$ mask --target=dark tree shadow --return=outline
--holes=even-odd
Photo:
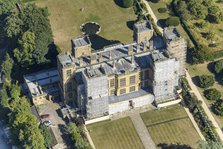
[[[127,21],[126,24],[129,29],[133,30],[133,28],[135,21]]]
[[[121,43],[120,41],[116,40],[108,40],[96,34],[92,34],[94,35],[89,35],[90,40],[92,45],[92,48],[96,50],[99,50],[106,46],[114,44]]]
[[[156,146],[160,147],[162,149],[192,149],[189,145],[183,144],[178,144],[180,143],[175,144],[171,144],[161,143]]]
[[[215,79],[219,84],[223,85],[223,71],[220,73],[219,74],[215,72],[214,67],[214,66],[216,62],[212,62],[208,63],[207,67],[210,72],[214,74],[215,78]]]
[[[166,19],[159,19],[157,24],[159,25],[157,26],[163,27],[161,28],[167,27],[165,23],[166,21]]]
[[[122,2],[122,0],[114,0],[115,4],[122,8],[124,8]]]
[[[66,129],[65,125],[59,124],[58,126],[62,134],[62,136],[61,136],[65,142],[66,146],[67,144],[68,149],[72,149],[74,147],[69,135],[66,133]]]
[[[199,76],[194,76],[196,77],[192,77],[192,80],[194,84],[198,87],[202,87],[199,85],[199,80],[198,82],[199,78]]]

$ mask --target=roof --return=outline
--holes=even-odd
[[[73,60],[71,55],[69,54],[62,54],[58,55],[58,58],[60,62],[63,66],[70,65],[73,63]]]
[[[52,69],[46,70],[30,74],[24,76],[24,79],[29,91],[31,95],[31,96],[35,96],[39,94],[43,94],[45,93],[49,94],[57,91],[58,89],[57,87],[53,87],[45,89],[43,92],[42,87],[43,86],[45,86],[51,84],[57,83],[59,81],[58,72],[56,68],[54,68]]]
[[[153,62],[157,62],[166,60],[170,58],[170,55],[166,52],[167,51],[163,52],[156,51],[151,54],[151,55]]]
[[[142,32],[146,31],[151,30],[151,26],[149,22],[145,21],[141,22],[138,22],[134,24],[134,26],[137,30],[138,32]]]
[[[75,47],[79,47],[89,45],[91,45],[91,43],[88,37],[87,36],[83,36],[85,37],[75,38],[71,40],[73,46]]]
[[[176,29],[177,28],[165,28],[164,31],[164,37],[168,40],[170,41],[175,40],[181,37],[180,36],[180,35]]]

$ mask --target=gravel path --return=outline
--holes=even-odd
[[[146,149],[156,149],[156,146],[151,137],[141,117],[139,114],[140,113],[135,113],[131,115],[130,116],[130,117],[137,132],[145,148]]]

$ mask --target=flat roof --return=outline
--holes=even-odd
[[[75,38],[70,41],[72,41],[72,45],[75,47],[79,47],[84,46],[91,44],[91,43],[88,37],[87,36],[83,36],[85,37]]]
[[[151,26],[149,22],[145,21],[141,22],[138,22],[134,24],[134,26],[138,31],[139,32],[143,32],[149,30],[151,30]]]
[[[172,41],[170,40],[175,40],[181,37],[180,36],[180,35],[176,29],[177,28],[165,28],[164,31],[164,36],[166,39]]]

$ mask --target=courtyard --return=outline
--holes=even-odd
[[[133,34],[130,26],[132,25],[134,20],[136,20],[136,17],[134,13],[133,8],[122,8],[117,5],[114,0],[54,0],[39,0],[34,2],[41,7],[47,7],[50,15],[50,22],[52,27],[55,43],[59,45],[63,52],[64,51],[70,50],[70,41],[72,38],[82,36],[82,34],[80,30],[80,26],[84,23],[90,21],[97,22],[101,27],[101,33],[93,37],[92,46],[95,49],[99,49],[106,45],[116,43],[118,42],[129,43],[133,41]]]
[[[117,120],[110,121],[110,120],[97,123],[93,124],[87,126],[87,128],[93,141],[96,148],[99,149],[142,149],[144,148],[142,143],[136,131],[130,118],[129,117],[125,117]]]
[[[176,144],[176,143],[189,145],[194,148],[197,146],[197,142],[201,139],[200,138],[193,125],[185,111],[180,105],[176,105],[170,107],[159,109],[161,110],[155,110],[142,113],[141,112],[141,116],[147,128],[150,135],[157,146],[161,146],[167,144]]]

